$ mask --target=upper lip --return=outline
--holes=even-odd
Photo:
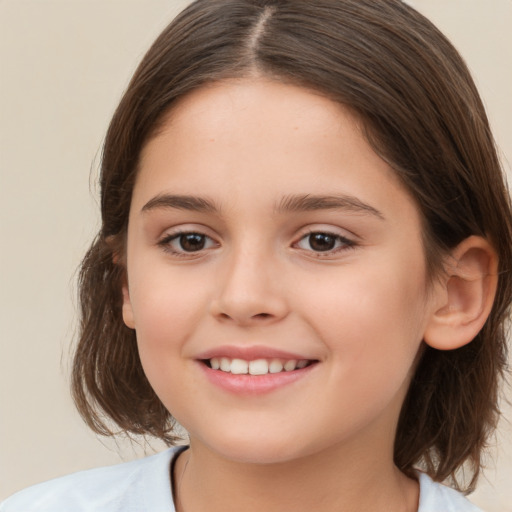
[[[248,346],[250,347],[231,345],[223,345],[207,350],[197,355],[197,359],[202,360],[207,360],[217,357],[225,357],[233,359],[237,358],[248,361],[259,359],[271,359],[294,360],[314,360],[313,358],[300,354],[265,346]]]

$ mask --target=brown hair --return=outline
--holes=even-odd
[[[141,62],[114,115],[105,140],[101,173],[102,228],[82,262],[79,284],[82,319],[73,370],[73,394],[80,413],[95,431],[107,435],[112,433],[111,419],[123,432],[152,435],[174,443],[173,420],[155,394],[145,376],[138,357],[135,333],[123,324],[121,286],[125,269],[113,261],[113,254],[122,254],[132,193],[140,152],[178,98],[209,82],[257,74],[313,89],[353,109],[362,121],[370,144],[390,164],[416,201],[423,217],[426,260],[431,276],[439,271],[441,256],[470,235],[484,236],[492,243],[499,257],[499,283],[493,309],[483,329],[471,343],[455,351],[441,351],[425,347],[402,409],[395,441],[395,464],[408,475],[419,464],[437,481],[452,477],[465,462],[471,463],[473,477],[468,488],[474,485],[480,469],[482,450],[498,419],[498,386],[506,367],[505,325],[511,300],[512,282],[508,266],[512,259],[512,233],[510,204],[484,108],[465,64],[451,44],[427,19],[399,0],[199,0],[191,4],[160,35]]]

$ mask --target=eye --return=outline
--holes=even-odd
[[[184,255],[187,253],[196,253],[216,246],[217,244],[213,239],[204,234],[195,232],[182,232],[173,234],[167,236],[160,241],[159,245],[164,247],[166,251],[170,252],[177,255]]]
[[[301,249],[321,253],[330,253],[349,248],[355,245],[354,242],[340,235],[326,232],[311,232],[302,237],[296,245]]]

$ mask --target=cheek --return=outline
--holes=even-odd
[[[303,296],[303,301],[310,301],[309,321],[328,347],[332,357],[339,363],[335,366],[339,371],[353,374],[354,378],[359,378],[358,374],[374,377],[368,380],[369,387],[381,380],[393,380],[397,383],[408,374],[421,342],[426,321],[424,268],[415,263],[398,265],[395,259],[390,259],[389,263],[375,267],[365,265],[360,268],[353,267],[338,278],[317,284],[316,300]]]
[[[194,331],[195,327],[208,309],[207,290],[201,283],[204,277],[197,273],[193,276],[186,272],[177,272],[164,265],[153,265],[138,266],[130,269],[130,296],[132,305],[139,352],[145,371],[152,374],[158,370],[165,371],[167,362],[180,356],[183,347]]]
[[[192,336],[195,326],[199,320],[201,298],[193,287],[184,287],[182,291],[172,281],[145,279],[143,288],[137,288],[136,299],[134,306],[138,352],[144,372],[155,392],[165,406],[174,415],[187,409],[187,397],[195,393],[187,376],[187,362],[184,366],[183,352],[188,340]]]

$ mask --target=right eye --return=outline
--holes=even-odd
[[[176,255],[184,255],[192,253],[196,253],[216,246],[217,244],[213,239],[204,234],[195,232],[181,232],[168,235],[159,242],[159,245],[169,252]]]

